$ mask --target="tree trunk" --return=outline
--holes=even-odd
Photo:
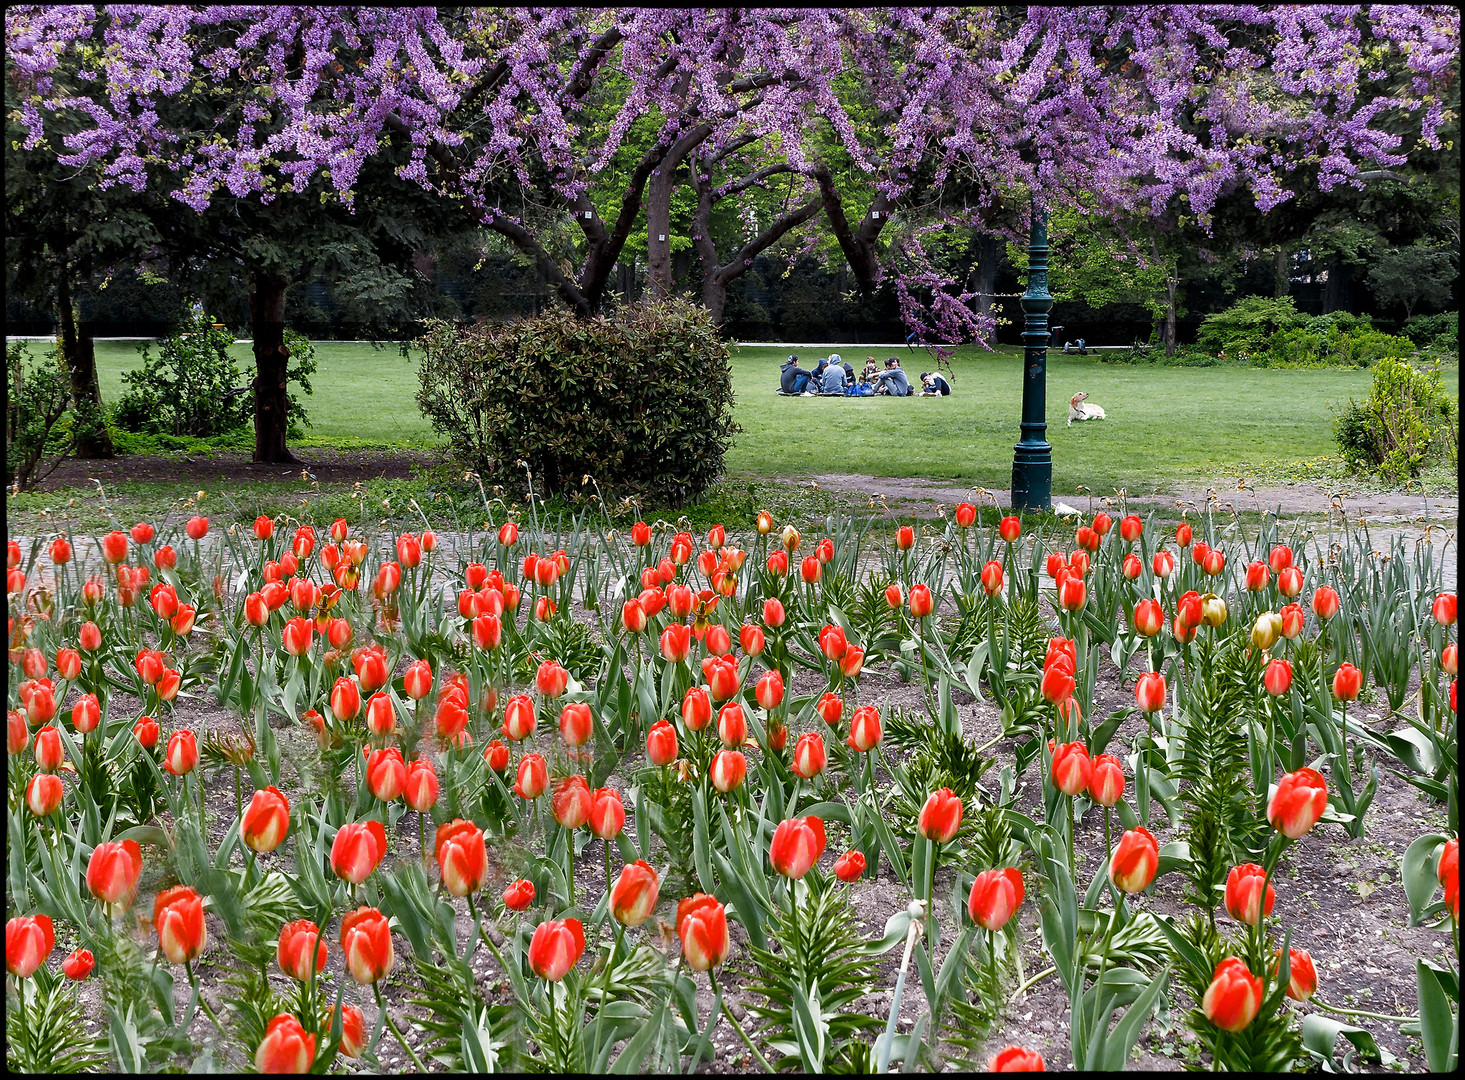
[[[1005,254],[1005,242],[1001,237],[983,232],[977,232],[977,260],[974,268],[975,288],[977,294],[977,313],[982,319],[990,318],[993,305],[993,293],[1000,263]]]
[[[1323,310],[1324,314],[1339,311],[1351,311],[1351,268],[1337,254],[1329,256],[1326,269],[1327,277],[1323,293]]]
[[[1163,329],[1161,337],[1167,356],[1173,356],[1177,349],[1177,307],[1178,277],[1166,277],[1166,309]]]
[[[726,298],[726,283],[715,273],[705,274],[702,283],[702,304],[707,308],[710,318],[714,325],[720,326],[723,320]]]
[[[1285,246],[1279,246],[1275,258],[1275,296],[1279,299],[1288,295],[1290,286],[1289,275],[1289,257]]]
[[[256,377],[253,385],[256,441],[253,461],[260,462],[299,464],[298,459],[291,454],[286,445],[288,420],[287,367],[289,354],[284,342],[284,315],[287,283],[283,278],[257,273],[253,278],[249,301],[253,347],[256,364]]]
[[[63,272],[57,293],[57,316],[64,358],[68,368],[72,405],[79,422],[74,452],[76,457],[86,459],[113,458],[115,451],[106,429],[100,396],[91,323],[78,321],[68,274]]]

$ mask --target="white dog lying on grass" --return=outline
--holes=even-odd
[[[1086,392],[1077,392],[1070,400],[1068,422],[1069,427],[1074,421],[1099,420],[1106,419],[1105,409],[1097,405],[1088,404],[1086,400],[1088,396]]]

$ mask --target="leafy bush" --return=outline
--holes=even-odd
[[[210,315],[192,312],[171,335],[158,343],[158,356],[153,356],[151,342],[139,346],[143,367],[122,374],[129,388],[114,408],[114,419],[121,428],[139,433],[202,437],[215,436],[245,426],[251,418],[252,402],[240,372],[228,349],[236,342],[229,330],[216,328]]]
[[[1292,297],[1272,297],[1251,296],[1243,298],[1229,308],[1206,316],[1197,334],[1197,346],[1204,351],[1234,357],[1269,351],[1270,338],[1279,331],[1302,328],[1308,321],[1307,316],[1297,311]]]
[[[1443,312],[1433,315],[1412,317],[1405,323],[1404,334],[1419,347],[1426,347],[1453,354],[1458,352],[1458,330],[1459,316],[1458,312]]]
[[[6,421],[7,477],[16,490],[28,490],[55,469],[74,447],[73,438],[54,439],[70,398],[69,381],[55,348],[49,349],[43,361],[34,362],[24,342],[12,340],[6,344],[7,389]]]
[[[1456,405],[1447,394],[1437,371],[1422,372],[1400,359],[1389,357],[1378,361],[1369,397],[1362,404],[1351,399],[1335,420],[1335,435],[1344,459],[1352,469],[1376,473],[1385,481],[1399,483],[1418,475],[1432,451],[1444,455],[1453,469],[1458,455],[1454,416]]]
[[[189,314],[170,336],[158,342],[159,355],[154,359],[151,344],[139,346],[143,367],[123,374],[129,389],[113,408],[113,421],[126,432],[163,437],[210,439],[237,434],[251,424],[254,411],[252,368],[241,369],[229,351],[236,341],[230,331],[216,326],[212,317],[197,311]],[[284,339],[289,352],[287,380],[308,395],[313,392],[309,379],[317,369],[314,346],[308,337],[287,328]],[[305,406],[293,392],[288,394],[287,414],[290,435],[298,436],[309,421]]]
[[[1266,351],[1252,355],[1251,362],[1254,366],[1281,367],[1320,367],[1327,366],[1366,367],[1384,358],[1411,354],[1415,351],[1410,340],[1380,332],[1353,317],[1354,324],[1351,329],[1347,321],[1337,320],[1328,325],[1322,321],[1330,317],[1325,316],[1310,321],[1308,327],[1282,330],[1273,335]],[[1320,333],[1311,328],[1315,323],[1326,327]]]
[[[579,489],[586,473],[613,491],[680,505],[701,495],[719,476],[735,426],[728,348],[701,306],[679,301],[630,307],[613,316],[582,320],[558,311],[504,326],[465,327],[434,320],[418,343],[423,350],[418,400],[424,415],[449,441],[455,456],[484,474],[513,482],[526,463],[539,490],[549,493]]]

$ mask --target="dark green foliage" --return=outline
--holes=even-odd
[[[1377,363],[1369,396],[1362,404],[1351,399],[1335,420],[1335,436],[1345,461],[1354,470],[1376,474],[1387,482],[1400,483],[1418,475],[1428,460],[1441,454],[1453,469],[1457,459],[1456,405],[1446,392],[1438,371],[1420,371],[1402,359],[1386,358]]]
[[[532,679],[541,661],[552,659],[564,666],[577,681],[586,682],[596,676],[603,658],[603,653],[590,624],[574,620],[567,612],[562,612],[545,623],[531,623],[523,640],[528,649],[515,655],[515,672],[526,681]]]
[[[151,342],[139,346],[143,367],[122,374],[129,389],[114,407],[114,419],[124,429],[141,432],[208,437],[243,427],[250,421],[250,410],[243,377],[229,351],[235,340],[230,331],[214,327],[212,316],[196,312],[183,321],[171,335],[158,343],[158,356],[153,355]]]
[[[1183,750],[1179,765],[1186,834],[1192,861],[1188,868],[1190,879],[1186,899],[1213,913],[1218,888],[1233,865],[1257,860],[1267,830],[1261,803],[1266,796],[1252,791],[1249,770],[1247,728],[1256,706],[1251,688],[1260,682],[1259,653],[1249,649],[1247,637],[1238,634],[1216,643],[1207,638],[1200,641],[1200,649],[1213,654],[1201,669],[1209,673],[1196,681],[1176,718],[1183,730]]]
[[[684,301],[633,306],[613,316],[581,320],[561,311],[505,326],[466,328],[435,321],[418,344],[424,349],[418,398],[422,411],[460,459],[489,477],[517,485],[530,471],[535,488],[549,494],[579,491],[587,474],[609,491],[680,505],[701,495],[721,474],[734,425],[729,350],[702,308]]]
[[[410,963],[421,981],[421,991],[408,1002],[421,1011],[414,1018],[426,1032],[428,1061],[435,1059],[446,1064],[449,1071],[472,1071],[472,1063],[464,1056],[465,1042],[471,1031],[469,1025],[489,1031],[498,1054],[497,1068],[509,1071],[526,1067],[530,1063],[507,1060],[517,1049],[508,1037],[513,1011],[509,1006],[484,1006],[481,1002],[473,973],[457,956],[445,956],[435,961],[413,954]]]
[[[1006,1005],[1006,968],[983,960],[967,964],[963,971],[962,992],[951,996],[943,1027],[946,1041],[961,1049],[961,1063],[978,1070],[986,1069],[985,1042],[993,1026],[1001,1017]]]
[[[1197,347],[1212,354],[1225,354],[1230,357],[1268,352],[1271,337],[1278,332],[1301,327],[1307,322],[1306,316],[1298,312],[1292,297],[1247,296],[1228,308],[1205,317],[1197,335]]]
[[[78,986],[58,973],[42,965],[29,980],[6,980],[6,1065],[10,1072],[51,1074],[88,1072],[103,1069],[107,1063],[104,1042],[86,1034],[83,1025],[84,1014],[78,1000]],[[23,1010],[20,999],[10,988],[17,984],[25,997]]]
[[[7,390],[6,423],[7,479],[21,490],[28,490],[52,472],[70,453],[75,444],[70,437],[53,438],[70,400],[69,384],[54,348],[47,351],[46,358],[38,362],[32,360],[25,343],[13,339],[6,344]]]
[[[750,1003],[748,1011],[764,1022],[754,1041],[785,1055],[775,1064],[779,1069],[803,1066],[805,1071],[814,1071],[814,1063],[803,1062],[794,1029],[794,996],[815,997],[829,1027],[825,1069],[845,1072],[854,1062],[847,1045],[851,1039],[867,1041],[865,1033],[881,1027],[881,1021],[867,1014],[843,1011],[873,989],[874,961],[864,950],[857,919],[844,890],[816,871],[803,879],[809,888],[805,896],[793,902],[791,914],[781,911],[770,917],[769,928],[777,949],[764,950],[750,945],[749,951],[758,970],[748,974],[747,992],[763,1000]]]
[[[1415,316],[1406,321],[1403,333],[1418,346],[1431,348],[1452,355],[1457,353],[1459,345],[1458,340],[1459,318],[1458,312],[1444,312],[1433,315],[1425,316]]]
[[[946,786],[965,802],[977,795],[981,778],[993,763],[993,759],[979,752],[975,745],[958,734],[944,731],[928,716],[896,708],[892,710],[885,723],[884,732],[892,746],[910,751],[910,757],[895,769],[901,792],[914,807],[910,820],[914,819],[929,792]]]

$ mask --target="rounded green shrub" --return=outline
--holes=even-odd
[[[1351,399],[1334,421],[1335,436],[1346,464],[1358,471],[1374,473],[1387,482],[1399,484],[1419,474],[1431,456],[1443,456],[1452,468],[1456,465],[1458,453],[1455,425],[1456,404],[1448,395],[1437,372],[1421,372],[1403,360],[1387,356],[1376,363],[1370,395],[1362,404]]]
[[[613,316],[581,319],[561,310],[506,325],[469,327],[434,320],[417,344],[423,349],[418,400],[423,413],[461,461],[488,477],[515,483],[528,468],[537,491],[556,494],[582,490],[585,477],[592,477],[608,491],[678,506],[701,495],[720,475],[733,433],[730,351],[701,306],[677,300],[629,307]]]

